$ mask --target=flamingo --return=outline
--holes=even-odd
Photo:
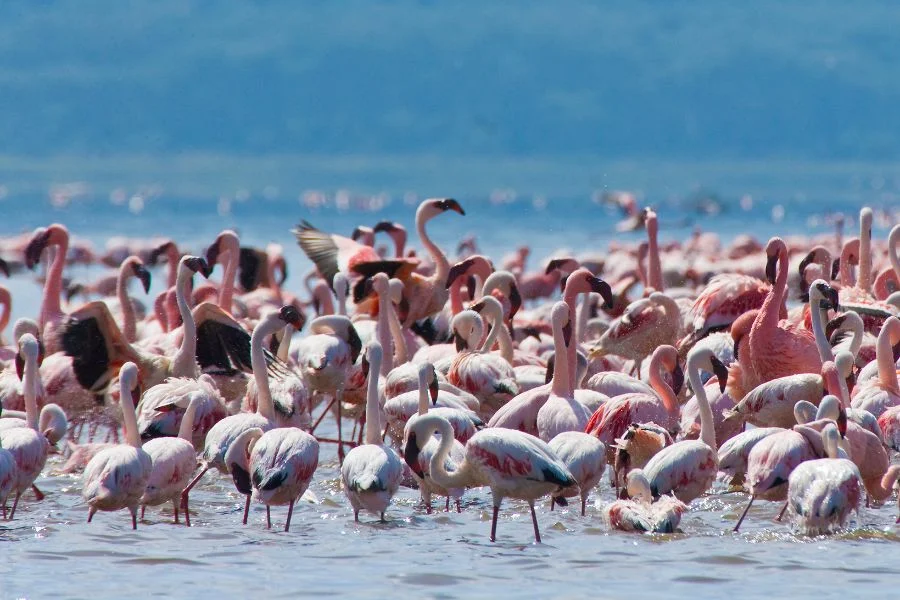
[[[137,422],[141,439],[148,440],[159,437],[179,436],[180,426],[186,411],[185,407],[192,401],[196,401],[195,411],[190,439],[198,450],[203,448],[205,438],[210,428],[217,422],[227,416],[227,412],[224,399],[210,376],[205,373],[196,379],[186,378],[169,378],[163,383],[153,387],[144,393],[137,407]]]
[[[887,249],[890,266],[886,268],[877,276],[873,285],[876,298],[887,302],[892,293],[896,293],[900,288],[900,254],[898,254],[898,247],[900,247],[900,224],[896,224],[891,230],[888,237]]]
[[[18,477],[18,469],[14,455],[6,449],[2,447],[2,436],[0,436],[0,505],[2,508],[3,518],[7,519],[7,501],[9,496],[15,489]],[[4,411],[0,405],[0,417]]]
[[[782,427],[754,427],[739,433],[722,444],[718,450],[718,467],[719,471],[729,476],[730,484],[743,486],[748,467],[749,453],[758,442],[770,435],[785,431]]]
[[[268,377],[266,371],[266,361],[262,346],[264,339],[287,324],[298,325],[301,317],[295,307],[287,305],[278,310],[267,314],[254,331],[251,341],[251,360],[259,394],[256,413],[240,413],[226,417],[215,424],[207,434],[203,450],[199,458],[201,469],[181,492],[181,504],[186,524],[190,527],[189,492],[212,467],[225,474],[229,474],[229,467],[225,460],[226,452],[235,439],[245,430],[255,428],[267,430],[273,427],[276,417],[271,397],[268,393]]]
[[[312,392],[328,393],[332,395],[332,400],[323,415],[329,410],[332,404],[337,404],[337,419],[338,433],[337,440],[339,461],[344,462],[344,443],[342,435],[342,398],[350,370],[358,358],[361,348],[361,341],[354,326],[346,316],[339,315],[319,316],[311,322],[309,330],[310,335],[302,339],[296,348],[297,363]]]
[[[183,405],[186,399],[187,405],[176,437],[164,437],[152,439],[143,444],[143,449],[151,459],[152,467],[147,479],[146,486],[140,500],[142,520],[146,506],[155,506],[171,501],[173,506],[175,523],[179,524],[179,503],[182,491],[190,481],[197,464],[196,453],[192,442],[195,421],[198,410],[207,399],[202,393],[192,393],[176,400]]]
[[[699,348],[688,353],[687,368],[691,386],[695,390],[701,414],[701,431],[699,440],[683,440],[664,448],[651,458],[642,471],[650,483],[654,498],[670,493],[683,502],[688,503],[707,491],[714,480],[717,470],[717,451],[713,415],[701,381],[700,370],[703,369],[715,374],[719,378],[720,390],[724,391],[727,376],[725,367],[709,349]]]
[[[16,362],[17,372],[22,379],[25,403],[27,427],[13,427],[6,429],[0,429],[0,444],[14,457],[17,467],[17,477],[14,489],[16,493],[11,511],[9,515],[10,521],[14,516],[22,493],[33,486],[34,482],[44,467],[50,446],[49,440],[39,431],[36,391],[37,363],[39,352],[39,343],[30,333],[26,333],[18,341],[20,352]],[[39,500],[44,496],[39,491],[34,490]]]
[[[43,292],[39,320],[41,334],[40,337],[48,354],[56,353],[62,349],[59,337],[59,330],[63,324],[66,314],[61,305],[61,295],[63,283],[63,275],[69,243],[69,233],[66,227],[60,224],[53,224],[48,227],[35,230],[25,250],[25,266],[32,270],[40,261],[41,255],[46,248],[55,247],[55,255],[46,276]]]
[[[490,486],[493,500],[493,513],[490,540],[496,542],[496,528],[501,502],[505,497],[526,500],[530,507],[536,543],[542,543],[534,506],[534,501],[549,494],[564,495],[567,489],[577,487],[577,481],[546,443],[533,436],[510,429],[485,429],[475,434],[466,444],[464,458],[451,473],[445,467],[453,443],[452,428],[449,422],[437,415],[427,415],[417,419],[408,432],[404,452],[406,463],[414,470],[418,469],[418,456],[436,431],[441,435],[440,444],[429,465],[429,475],[437,484],[449,489],[482,486]],[[421,478],[425,474],[419,470],[418,474]]]
[[[391,238],[395,245],[395,249],[394,254],[395,258],[403,258],[405,255],[405,247],[408,235],[405,227],[398,223],[387,221],[379,221],[373,228],[373,235],[382,232],[387,233]]]
[[[257,428],[247,429],[239,435],[228,449],[225,458],[238,491],[246,496],[243,524],[247,524],[250,503],[253,491],[266,506],[267,529],[271,527],[271,505],[289,505],[284,531],[289,531],[294,505],[306,490],[318,465],[319,445],[315,438],[301,429],[294,427],[283,427],[267,431]]]
[[[876,417],[880,417],[889,408],[900,405],[900,385],[893,353],[893,345],[900,342],[900,320],[896,317],[889,317],[883,324],[877,338],[876,347],[876,356],[878,377],[870,379],[864,383],[856,386],[852,394],[852,407],[867,410]]]
[[[64,437],[68,430],[68,420],[65,411],[56,404],[49,403],[42,407],[39,414],[38,429],[46,438],[53,450],[57,444]],[[4,410],[0,422],[0,431],[17,427],[29,427],[27,413],[23,411]]]
[[[858,509],[861,492],[861,476],[855,464],[846,458],[846,453],[840,458],[838,445],[839,433],[836,425],[830,422],[821,432],[827,458],[806,461],[797,466],[791,473],[788,480],[788,507],[799,523],[799,530],[806,535],[820,535],[831,531],[837,527],[842,527],[851,511]],[[896,469],[900,471],[900,465]]]
[[[569,373],[567,351],[567,345],[575,342],[571,339],[573,328],[570,320],[569,307],[565,302],[557,302],[552,309],[551,317],[557,360],[551,385],[551,392],[547,400],[537,413],[536,423],[539,437],[547,443],[559,434],[568,431],[583,431],[591,417],[591,411],[575,399],[568,378]]]
[[[649,297],[631,303],[622,316],[614,320],[595,346],[591,354],[592,358],[606,354],[612,354],[637,361],[636,367],[639,373],[641,361],[660,345],[670,345],[676,343],[681,327],[681,312],[679,306],[673,299],[661,292],[652,292]]]
[[[132,518],[132,529],[137,529],[137,509],[145,490],[152,468],[152,460],[149,454],[142,449],[134,409],[135,404],[133,395],[140,393],[138,384],[139,372],[136,364],[128,362],[123,365],[119,375],[120,395],[127,444],[119,444],[103,449],[92,458],[85,469],[83,477],[82,497],[89,507],[88,520],[89,524],[97,511],[116,511],[128,507]]]
[[[560,494],[570,497],[580,494],[581,502],[581,516],[585,516],[587,500],[590,493],[600,481],[606,468],[606,447],[593,436],[577,431],[561,432],[548,442],[549,447],[564,464],[576,480],[578,489],[570,487]],[[551,509],[555,502],[554,500],[551,504]]]
[[[378,390],[378,375],[381,365],[383,351],[381,345],[376,341],[372,341],[366,348],[363,365],[364,372],[368,379],[365,429],[366,443],[351,449],[346,456],[341,466],[341,479],[343,488],[353,508],[355,521],[359,521],[359,511],[364,508],[368,511],[380,515],[380,519],[384,522],[384,514],[392,498],[398,490],[403,473],[402,461],[392,449],[384,446],[380,438],[381,429]],[[448,442],[452,441],[452,429],[448,434]]]
[[[608,523],[613,528],[628,532],[661,533],[674,533],[677,529],[683,513],[687,511],[687,505],[672,495],[663,495],[654,501],[650,482],[640,469],[635,469],[627,474],[627,491],[632,500],[618,500],[610,504],[605,510]]]
[[[784,320],[779,320],[779,310],[785,299],[789,265],[787,247],[783,239],[775,237],[769,240],[766,250],[768,260],[766,268],[770,281],[776,265],[778,269],[773,287],[755,318],[749,332],[746,346],[742,343],[741,350],[729,370],[729,394],[737,402],[743,399],[744,395],[760,383],[780,377],[802,373],[820,373],[821,362],[813,333]],[[737,342],[736,332],[733,325],[732,335]]]

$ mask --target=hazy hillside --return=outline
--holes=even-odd
[[[900,51],[900,10],[892,2],[786,2],[763,0],[728,6],[716,1],[599,3],[568,0],[548,2],[270,1],[266,2],[48,0],[0,5],[0,154],[24,155],[202,152],[228,154],[392,154],[713,158],[900,158],[900,81],[895,64]]]

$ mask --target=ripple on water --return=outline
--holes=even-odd
[[[198,566],[204,566],[208,564],[203,562],[184,558],[174,557],[137,557],[116,561],[121,564],[146,565],[171,565]]]
[[[455,585],[467,581],[473,580],[469,577],[457,576],[451,576],[439,573],[429,573],[406,574],[399,577],[400,582],[413,585],[428,586],[444,586]]]

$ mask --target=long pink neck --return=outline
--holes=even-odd
[[[834,362],[830,361],[823,362],[822,377],[827,393],[834,395],[846,406],[848,405],[850,400],[848,391],[846,387],[846,383],[840,375]]]
[[[661,266],[657,236],[658,230],[658,224],[656,215],[652,213],[648,216],[647,222],[648,244],[648,272],[649,284],[657,291],[664,291],[664,286],[661,271]]]
[[[575,396],[569,381],[568,358],[568,347],[566,346],[561,324],[559,319],[555,319],[553,323],[553,334],[555,354],[555,366],[551,383],[551,391],[553,395],[565,398],[571,398]]]
[[[654,353],[649,368],[650,385],[657,393],[664,405],[668,413],[677,419],[679,412],[679,407],[677,399],[671,387],[665,381],[662,375],[662,362],[660,353]]]
[[[900,321],[893,317],[884,322],[876,342],[876,358],[878,366],[879,379],[883,387],[891,390],[897,392],[899,387],[897,375],[896,366],[893,360],[893,350],[892,346],[900,340]]]
[[[7,288],[0,286],[0,303],[3,307],[3,313],[0,317],[0,333],[2,333],[8,325],[11,318],[11,294]]]
[[[783,304],[786,291],[789,267],[787,250],[783,243],[778,247],[778,270],[775,284],[765,300],[756,321],[762,329],[772,331],[777,328],[780,316],[780,308]]]
[[[56,229],[53,234],[51,245],[56,247],[56,253],[46,278],[43,295],[40,321],[42,325],[49,321],[54,317],[62,314],[61,301],[62,281],[69,241],[68,234],[63,229]]]
[[[132,273],[133,265],[136,262],[131,258],[124,261],[120,267],[117,279],[116,290],[122,316],[123,320],[122,325],[122,331],[125,338],[130,344],[136,342],[136,326],[134,309],[127,291],[127,285]]]
[[[234,284],[238,260],[237,251],[230,249],[227,253],[227,261],[224,266],[224,272],[219,292],[219,307],[231,314],[234,289]]]
[[[566,367],[568,371],[568,381],[569,393],[568,397],[574,397],[574,393],[576,384],[577,351],[578,341],[574,335],[566,349]],[[567,285],[564,291],[563,301],[568,305],[570,317],[577,314],[577,309],[576,305],[578,293],[573,287]],[[554,373],[560,368],[557,362]]]
[[[178,270],[179,260],[180,259],[178,250],[174,243],[172,243],[167,246],[166,252],[168,267],[167,284],[167,288],[171,288],[176,286]]]
[[[389,312],[391,307],[390,302],[389,292],[378,294],[379,310],[376,325],[376,336],[383,349],[383,357],[381,365],[381,374],[386,376],[392,369],[394,356],[390,324],[390,317]]]
[[[461,289],[463,281],[461,277],[455,280],[451,285],[449,292],[449,296],[452,316],[454,316],[464,309],[463,305]]]
[[[450,267],[447,259],[442,251],[431,239],[427,233],[425,226],[430,217],[420,208],[416,216],[416,224],[417,232],[421,242],[429,253],[435,265],[435,270],[431,279],[441,286],[445,284]]]

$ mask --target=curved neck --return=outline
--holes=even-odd
[[[25,363],[23,377],[23,392],[26,415],[26,421],[29,427],[37,431],[39,416],[37,405],[37,389],[36,385],[38,368],[35,358],[27,357]]]
[[[577,349],[578,345],[577,337],[573,337],[565,348],[566,358],[566,367],[568,371],[569,397],[574,397],[574,392],[576,384]],[[567,305],[569,309],[569,315],[578,315],[577,298],[578,294],[572,286],[566,285],[563,295],[563,300]],[[554,374],[559,367],[558,362],[554,369]]]
[[[56,248],[54,257],[46,278],[42,299],[41,320],[42,326],[51,316],[62,314],[61,297],[63,274],[68,247],[68,235],[62,234],[56,238],[56,243],[52,246]]]
[[[396,364],[401,365],[409,361],[409,351],[400,321],[396,311],[392,303],[390,303],[388,313],[390,330],[394,345]]]
[[[136,448],[141,448],[142,445],[138,430],[132,393],[128,382],[120,379],[120,402],[123,418],[123,425],[125,429],[125,437],[128,444]]]
[[[773,330],[777,327],[780,315],[780,308],[784,302],[789,269],[787,252],[786,247],[782,246],[779,250],[778,259],[778,268],[776,280],[774,285],[764,301],[757,319],[767,329]]]
[[[167,289],[175,286],[177,282],[179,259],[179,253],[174,243],[170,243],[167,247],[166,252],[168,268],[167,283]]]
[[[284,329],[284,333],[278,347],[277,353],[277,357],[285,363],[289,363],[289,355],[290,345],[294,331],[295,331],[293,325],[286,325]]]
[[[701,380],[700,369],[693,365],[689,365],[689,377],[692,387],[695,391],[700,417],[700,439],[714,451],[717,449],[714,422],[714,417],[706,394],[706,390]]]
[[[122,331],[125,338],[130,344],[136,342],[136,326],[134,308],[129,296],[127,288],[128,282],[131,276],[134,262],[130,260],[126,260],[121,266],[117,277],[116,288],[116,292],[123,318]]]
[[[464,458],[462,463],[457,465],[455,470],[451,474],[445,469],[454,440],[453,429],[449,422],[438,417],[435,421],[435,428],[440,434],[440,441],[437,450],[430,460],[429,469],[431,478],[439,485],[448,489],[467,487],[470,483],[467,473],[467,462]]]
[[[199,398],[192,397],[183,417],[179,428],[178,437],[192,443],[195,416],[199,405]]]
[[[514,361],[514,350],[511,336],[507,328],[502,320],[497,324],[498,332],[497,338],[499,347],[500,354],[504,360],[512,366]]]
[[[876,358],[878,366],[879,379],[882,386],[895,391],[899,389],[895,363],[893,359],[893,344],[900,339],[900,322],[895,319],[889,319],[883,326],[876,342]]]
[[[380,371],[382,375],[387,375],[393,367],[394,354],[393,347],[390,320],[391,301],[389,292],[378,294],[378,317],[376,323],[376,337],[381,345],[383,350],[383,357]]]
[[[451,311],[451,315],[455,316],[464,309],[461,290],[463,281],[461,277],[453,281],[449,290],[449,295]]]
[[[380,411],[378,392],[378,386],[379,374],[381,366],[381,357],[375,356],[370,357],[370,370],[367,383],[366,416],[366,444],[377,445],[382,444],[381,432]]]
[[[499,334],[499,326],[503,324],[496,321],[491,321],[491,325],[488,334],[479,350],[486,353],[490,352],[493,346],[497,341]]]
[[[193,275],[192,271],[188,267],[180,265],[175,289],[175,293],[178,310],[183,326],[183,335],[181,344],[172,359],[172,373],[179,376],[197,377],[196,357],[197,335],[196,325],[186,298],[187,287]]]
[[[650,385],[659,396],[668,413],[677,417],[680,411],[679,405],[675,394],[671,387],[666,382],[662,375],[663,364],[658,354],[654,354],[649,368],[649,373]]]
[[[429,396],[429,392],[427,380],[427,372],[425,368],[421,368],[418,373],[418,415],[421,416],[426,415],[428,411]]]
[[[264,342],[267,337],[277,331],[283,324],[276,314],[272,314],[256,326],[251,336],[251,362],[254,379],[257,386],[258,401],[257,412],[271,423],[275,417],[274,405],[272,400],[269,386],[266,361],[263,349]]]
[[[594,294],[590,293],[583,296],[583,301],[579,306],[575,332],[575,339],[578,344],[584,343],[586,334],[587,324],[590,318]]]
[[[815,289],[811,287],[809,307],[815,341],[817,347],[822,361],[834,360],[833,350],[827,339],[822,320],[824,311],[821,306],[822,297],[811,290]]]
[[[230,249],[227,253],[227,259],[224,265],[224,272],[219,291],[219,306],[229,314],[231,314],[234,288],[234,284],[238,263],[237,249]]]
[[[568,349],[566,345],[562,329],[563,325],[560,323],[560,319],[556,319],[552,324],[555,355],[555,362],[551,384],[551,391],[553,395],[565,398],[569,398],[573,397],[572,390],[569,379],[568,358]]]
[[[872,281],[872,264],[871,241],[871,213],[869,213],[869,219],[864,218],[860,218],[860,236],[859,261],[857,287],[867,292],[870,292]]]
[[[424,211],[418,210],[416,217],[416,225],[417,233],[423,246],[427,249],[435,265],[435,270],[431,280],[437,281],[442,287],[445,283],[450,269],[447,258],[437,245],[431,240],[426,231],[425,225],[432,216],[427,216]]]

